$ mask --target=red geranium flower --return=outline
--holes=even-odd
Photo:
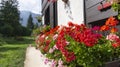
[[[74,26],[74,25],[71,21],[69,23],[68,21],[68,25],[71,27]]]
[[[45,46],[43,50],[46,52],[48,51],[49,47],[51,41],[49,40],[48,39],[45,43]]]
[[[114,43],[111,45],[115,48],[116,48],[120,45],[118,43]]]

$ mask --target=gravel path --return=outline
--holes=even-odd
[[[44,62],[45,58],[41,53],[40,50],[38,50],[34,47],[29,46],[26,50],[26,57],[24,63],[24,67],[50,67],[50,65],[48,63],[46,66]]]

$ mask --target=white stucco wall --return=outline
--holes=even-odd
[[[42,16],[42,24],[44,25],[45,24],[44,20],[44,16]]]
[[[69,0],[70,5],[70,9],[69,7],[65,8],[65,5],[63,1],[62,0],[58,0],[57,6],[58,8],[58,25],[67,25],[68,22],[71,21],[75,23],[79,24],[83,23],[83,0]],[[71,14],[70,12],[71,10]]]

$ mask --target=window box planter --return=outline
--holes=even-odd
[[[113,61],[107,62],[102,66],[99,67],[120,67],[120,58],[119,60],[115,60]],[[82,66],[75,66],[78,67],[84,67]]]
[[[105,63],[104,67],[120,67],[120,59],[118,60],[116,60],[108,62]]]

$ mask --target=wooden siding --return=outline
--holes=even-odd
[[[107,9],[100,11],[102,10],[98,10],[98,6],[102,4],[101,3],[103,4],[107,1],[103,0],[85,0],[85,16],[86,14],[85,18],[87,18],[85,20],[87,24],[93,22],[105,19],[111,16],[115,16],[118,15],[118,12],[112,11],[114,10],[110,7]]]

